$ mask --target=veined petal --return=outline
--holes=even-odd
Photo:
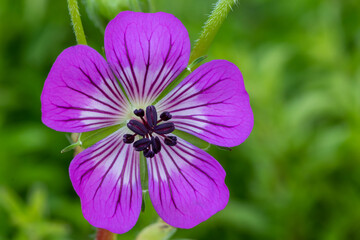
[[[81,200],[82,209],[84,216],[89,222],[92,225],[99,228],[104,228],[112,232],[121,234],[128,231],[135,225],[141,210],[142,195],[139,166],[139,153],[134,151],[132,145],[123,143],[122,138],[126,130],[122,128],[91,147],[86,149],[75,157],[70,166],[70,178],[74,188]]]
[[[163,144],[163,149],[157,154],[153,158],[147,159],[147,163],[149,174],[149,192],[151,200],[156,211],[163,220],[174,227],[183,228],[191,228],[204,221],[225,207],[229,198],[229,192],[224,182],[225,176],[225,172],[221,166],[214,158],[204,151],[179,138],[178,143],[171,147]]]
[[[155,13],[150,13],[130,12],[120,12],[108,25],[105,32],[105,51],[107,59],[127,93],[132,103],[139,106],[146,106],[153,102],[156,98],[165,88],[188,64],[190,51],[190,42],[187,31],[181,22],[171,14],[161,12]]]
[[[253,126],[253,115],[249,101],[249,97],[245,89],[242,76],[238,68],[233,64],[224,60],[215,60],[204,64],[197,69],[186,78],[156,105],[158,112],[169,111],[172,115],[172,121],[177,129],[190,133],[210,143],[222,146],[232,147],[241,144],[249,135]]]
[[[108,64],[100,54],[90,47],[81,45],[77,45],[66,49],[60,54],[52,67],[50,72],[45,82],[41,97],[42,109],[42,120],[45,125],[58,131],[71,132],[85,132],[117,124],[125,120],[125,116],[129,108],[129,104],[122,92]]]

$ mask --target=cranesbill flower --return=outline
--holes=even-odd
[[[252,130],[253,118],[248,95],[245,89],[241,73],[235,65],[225,60],[215,60],[204,64],[195,70],[161,100],[153,104],[161,92],[187,67],[190,51],[190,42],[187,31],[180,21],[171,14],[163,13],[146,13],[122,12],[108,24],[105,33],[105,53],[107,61],[97,52],[88,46],[78,45],[65,49],[57,58],[45,82],[41,98],[42,106],[42,120],[45,125],[58,131],[69,132],[85,132],[115,125],[123,126],[107,137],[78,154],[70,164],[70,177],[75,190],[80,198],[84,217],[95,227],[104,228],[116,233],[124,233],[134,226],[139,216],[142,202],[142,189],[140,175],[140,153],[146,157],[149,180],[148,190],[153,206],[161,218],[170,225],[180,228],[191,228],[208,218],[225,207],[229,198],[229,192],[224,182],[225,172],[219,163],[206,152],[174,135],[175,129],[187,132],[212,144],[229,147],[237,146],[246,139]]]

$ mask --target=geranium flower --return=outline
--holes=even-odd
[[[253,118],[248,95],[245,89],[241,73],[235,65],[225,60],[216,60],[203,64],[188,76],[160,101],[153,105],[154,101],[165,88],[173,80],[187,67],[190,51],[190,42],[187,31],[180,21],[171,14],[163,13],[146,13],[122,12],[108,24],[105,33],[105,52],[107,61],[97,52],[88,46],[78,45],[65,49],[57,58],[45,82],[41,98],[43,123],[54,130],[65,132],[85,132],[115,125],[123,126],[112,134],[78,154],[70,164],[70,177],[75,190],[80,198],[84,216],[93,226],[107,229],[115,233],[124,233],[134,226],[140,214],[142,201],[142,189],[140,177],[140,154],[146,155],[149,180],[149,194],[154,207],[161,218],[170,225],[180,228],[191,228],[208,218],[225,207],[229,198],[229,192],[224,182],[226,172],[215,159],[203,150],[172,134],[175,129],[187,132],[212,144],[229,147],[237,146],[246,139],[252,130]]]

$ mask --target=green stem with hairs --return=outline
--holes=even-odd
[[[83,28],[82,22],[80,16],[78,4],[77,0],[67,0],[69,12],[70,15],[73,28],[76,38],[77,44],[87,45],[87,43]]]
[[[189,62],[191,63],[195,60],[205,55],[218,31],[224,21],[234,5],[239,1],[237,0],[219,0],[216,4],[213,10],[205,24],[199,38],[196,42],[194,47],[191,53],[190,60]]]
[[[77,0],[67,0],[69,12],[70,14],[71,20],[77,43],[78,44],[87,45],[87,43],[83,28],[82,23],[80,16],[78,4]],[[95,239],[98,240],[116,240],[116,234],[113,233],[105,229],[98,228],[97,231]],[[75,142],[77,142],[80,134],[74,133],[73,132],[72,137]],[[81,151],[82,150],[78,145],[78,148],[76,152],[75,150],[75,155]]]

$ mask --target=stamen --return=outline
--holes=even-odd
[[[164,121],[167,121],[171,119],[172,118],[172,114],[171,116],[170,112],[166,111],[164,112],[160,115],[160,119]]]
[[[144,126],[145,125],[135,120],[131,120],[127,123],[127,127],[132,131],[137,134],[140,134],[138,135],[144,136],[149,133],[149,130]]]
[[[134,141],[136,134],[132,135],[133,134],[124,134],[123,138],[123,142],[126,143],[130,143],[134,142]]]
[[[135,109],[133,113],[137,116],[140,117],[144,117],[144,110],[142,109]]]
[[[170,112],[164,111],[160,116],[160,120],[158,120],[157,112],[155,106],[152,105],[147,107],[145,111],[140,108],[133,111],[134,115],[140,118],[139,120],[132,119],[127,123],[127,127],[135,134],[123,134],[123,142],[128,144],[132,143],[136,151],[143,151],[144,156],[147,158],[151,158],[161,151],[161,142],[159,138],[156,134],[161,135],[164,139],[164,143],[169,146],[174,146],[177,142],[177,138],[174,136],[165,136],[175,130],[175,125],[171,122],[161,123],[159,122],[171,120],[172,116]],[[135,137],[139,135],[143,137],[135,142]],[[152,135],[155,133],[155,136]]]
[[[148,125],[152,128],[156,126],[157,122],[157,112],[155,107],[151,105],[146,108],[146,116]]]
[[[143,153],[146,158],[150,158],[154,157],[155,154],[152,150],[146,149],[143,151]]]
[[[164,139],[164,143],[169,146],[175,146],[177,143],[177,137],[175,136],[168,136]]]
[[[155,139],[154,137],[151,138],[152,148],[155,154],[159,152],[160,152],[161,148],[161,144],[160,140],[156,135]]]
[[[147,138],[143,138],[141,139],[136,141],[133,145],[136,151],[142,151],[146,149],[150,146],[151,142],[152,141]]]
[[[174,123],[170,122],[165,123],[161,124],[160,124],[155,127],[154,130],[157,133],[161,135],[164,134],[168,134],[174,131],[175,129]]]

